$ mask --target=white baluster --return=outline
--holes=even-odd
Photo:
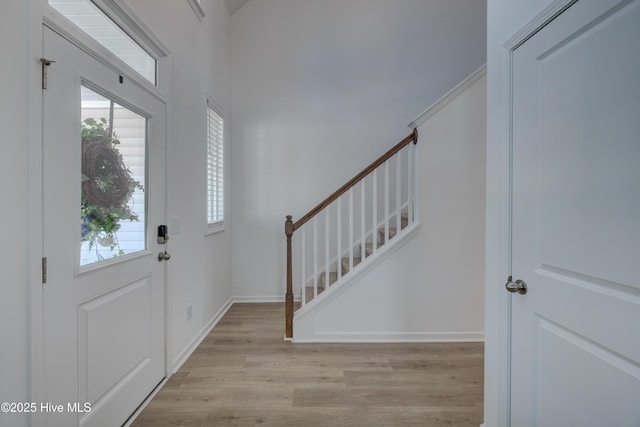
[[[389,240],[389,161],[387,160],[384,164],[384,243],[387,244]]]
[[[329,206],[325,210],[325,290],[327,289],[330,283],[330,270],[329,257],[330,253],[329,242]]]
[[[301,293],[301,306],[304,306],[306,303],[306,262],[307,264],[306,255],[306,226],[303,226],[300,231],[301,237],[301,282],[302,286]]]
[[[366,233],[366,217],[365,206],[366,208],[365,194],[366,184],[365,186],[366,177],[361,180],[361,229],[361,245],[360,254],[361,262],[363,262],[365,257]]]
[[[341,237],[342,229],[341,231],[342,225],[342,217],[341,198],[338,198],[337,201],[337,278],[338,280],[342,277],[341,259],[341,245],[342,235]]]
[[[353,196],[353,186],[349,190],[349,271],[353,270],[353,257],[354,235],[354,227],[353,222],[354,216],[353,201],[354,197]]]
[[[318,294],[318,278],[319,278],[318,274],[317,249],[318,251],[317,244],[317,216],[313,218],[313,263],[314,271],[313,280],[314,296],[314,300]]]
[[[415,191],[414,184],[414,154],[415,144],[409,144],[408,157],[408,217],[408,221],[409,225],[412,225],[414,221],[414,200],[415,196],[414,191]]]
[[[396,238],[400,234],[401,230],[401,168],[401,152],[396,153]]]
[[[373,180],[372,181],[372,252],[373,254],[377,253],[377,249],[378,245],[377,243],[378,239],[378,223],[377,214],[378,208],[377,204],[378,198],[378,169],[374,169],[372,176]]]

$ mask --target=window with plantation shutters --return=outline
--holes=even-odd
[[[219,226],[222,225],[224,218],[224,183],[223,181],[224,169],[223,143],[224,139],[224,121],[221,114],[218,113],[212,103],[208,101],[207,106],[207,174],[208,179],[207,194],[207,218],[209,227]]]

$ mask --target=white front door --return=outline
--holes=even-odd
[[[540,426],[594,426],[639,427],[640,421],[640,1],[598,0],[579,0],[515,50],[513,55],[512,260],[513,280],[527,285],[527,294],[512,293],[511,356],[511,425],[515,427]]]
[[[43,289],[44,402],[51,403],[51,407],[39,408],[47,426],[121,426],[165,376],[165,263],[156,255],[165,248],[156,242],[156,227],[164,223],[165,201],[165,105],[135,84],[125,79],[49,29],[44,27],[44,55],[55,62],[48,67],[47,89],[43,91],[43,159],[44,255],[47,261],[47,277]]]

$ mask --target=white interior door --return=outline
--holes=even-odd
[[[135,84],[128,81],[46,27],[44,31],[44,51],[46,58],[56,62],[48,67],[47,89],[43,91],[43,157],[44,255],[47,259],[47,282],[43,286],[44,314],[44,399],[59,407],[43,414],[47,426],[120,426],[165,376],[165,263],[158,260],[157,253],[165,248],[156,242],[156,227],[165,221],[165,105]]]
[[[511,425],[519,427],[536,426],[599,426],[640,427],[640,37],[640,1],[598,0],[579,0],[515,50],[513,54],[512,281],[521,280],[528,286],[526,294],[512,294],[511,367]]]

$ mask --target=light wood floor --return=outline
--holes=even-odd
[[[283,342],[284,328],[284,304],[234,304],[184,365],[168,382],[133,423],[134,427],[151,426],[388,426],[407,425],[430,426],[479,426],[482,422],[483,382],[483,345],[479,343],[385,344],[294,344]]]

